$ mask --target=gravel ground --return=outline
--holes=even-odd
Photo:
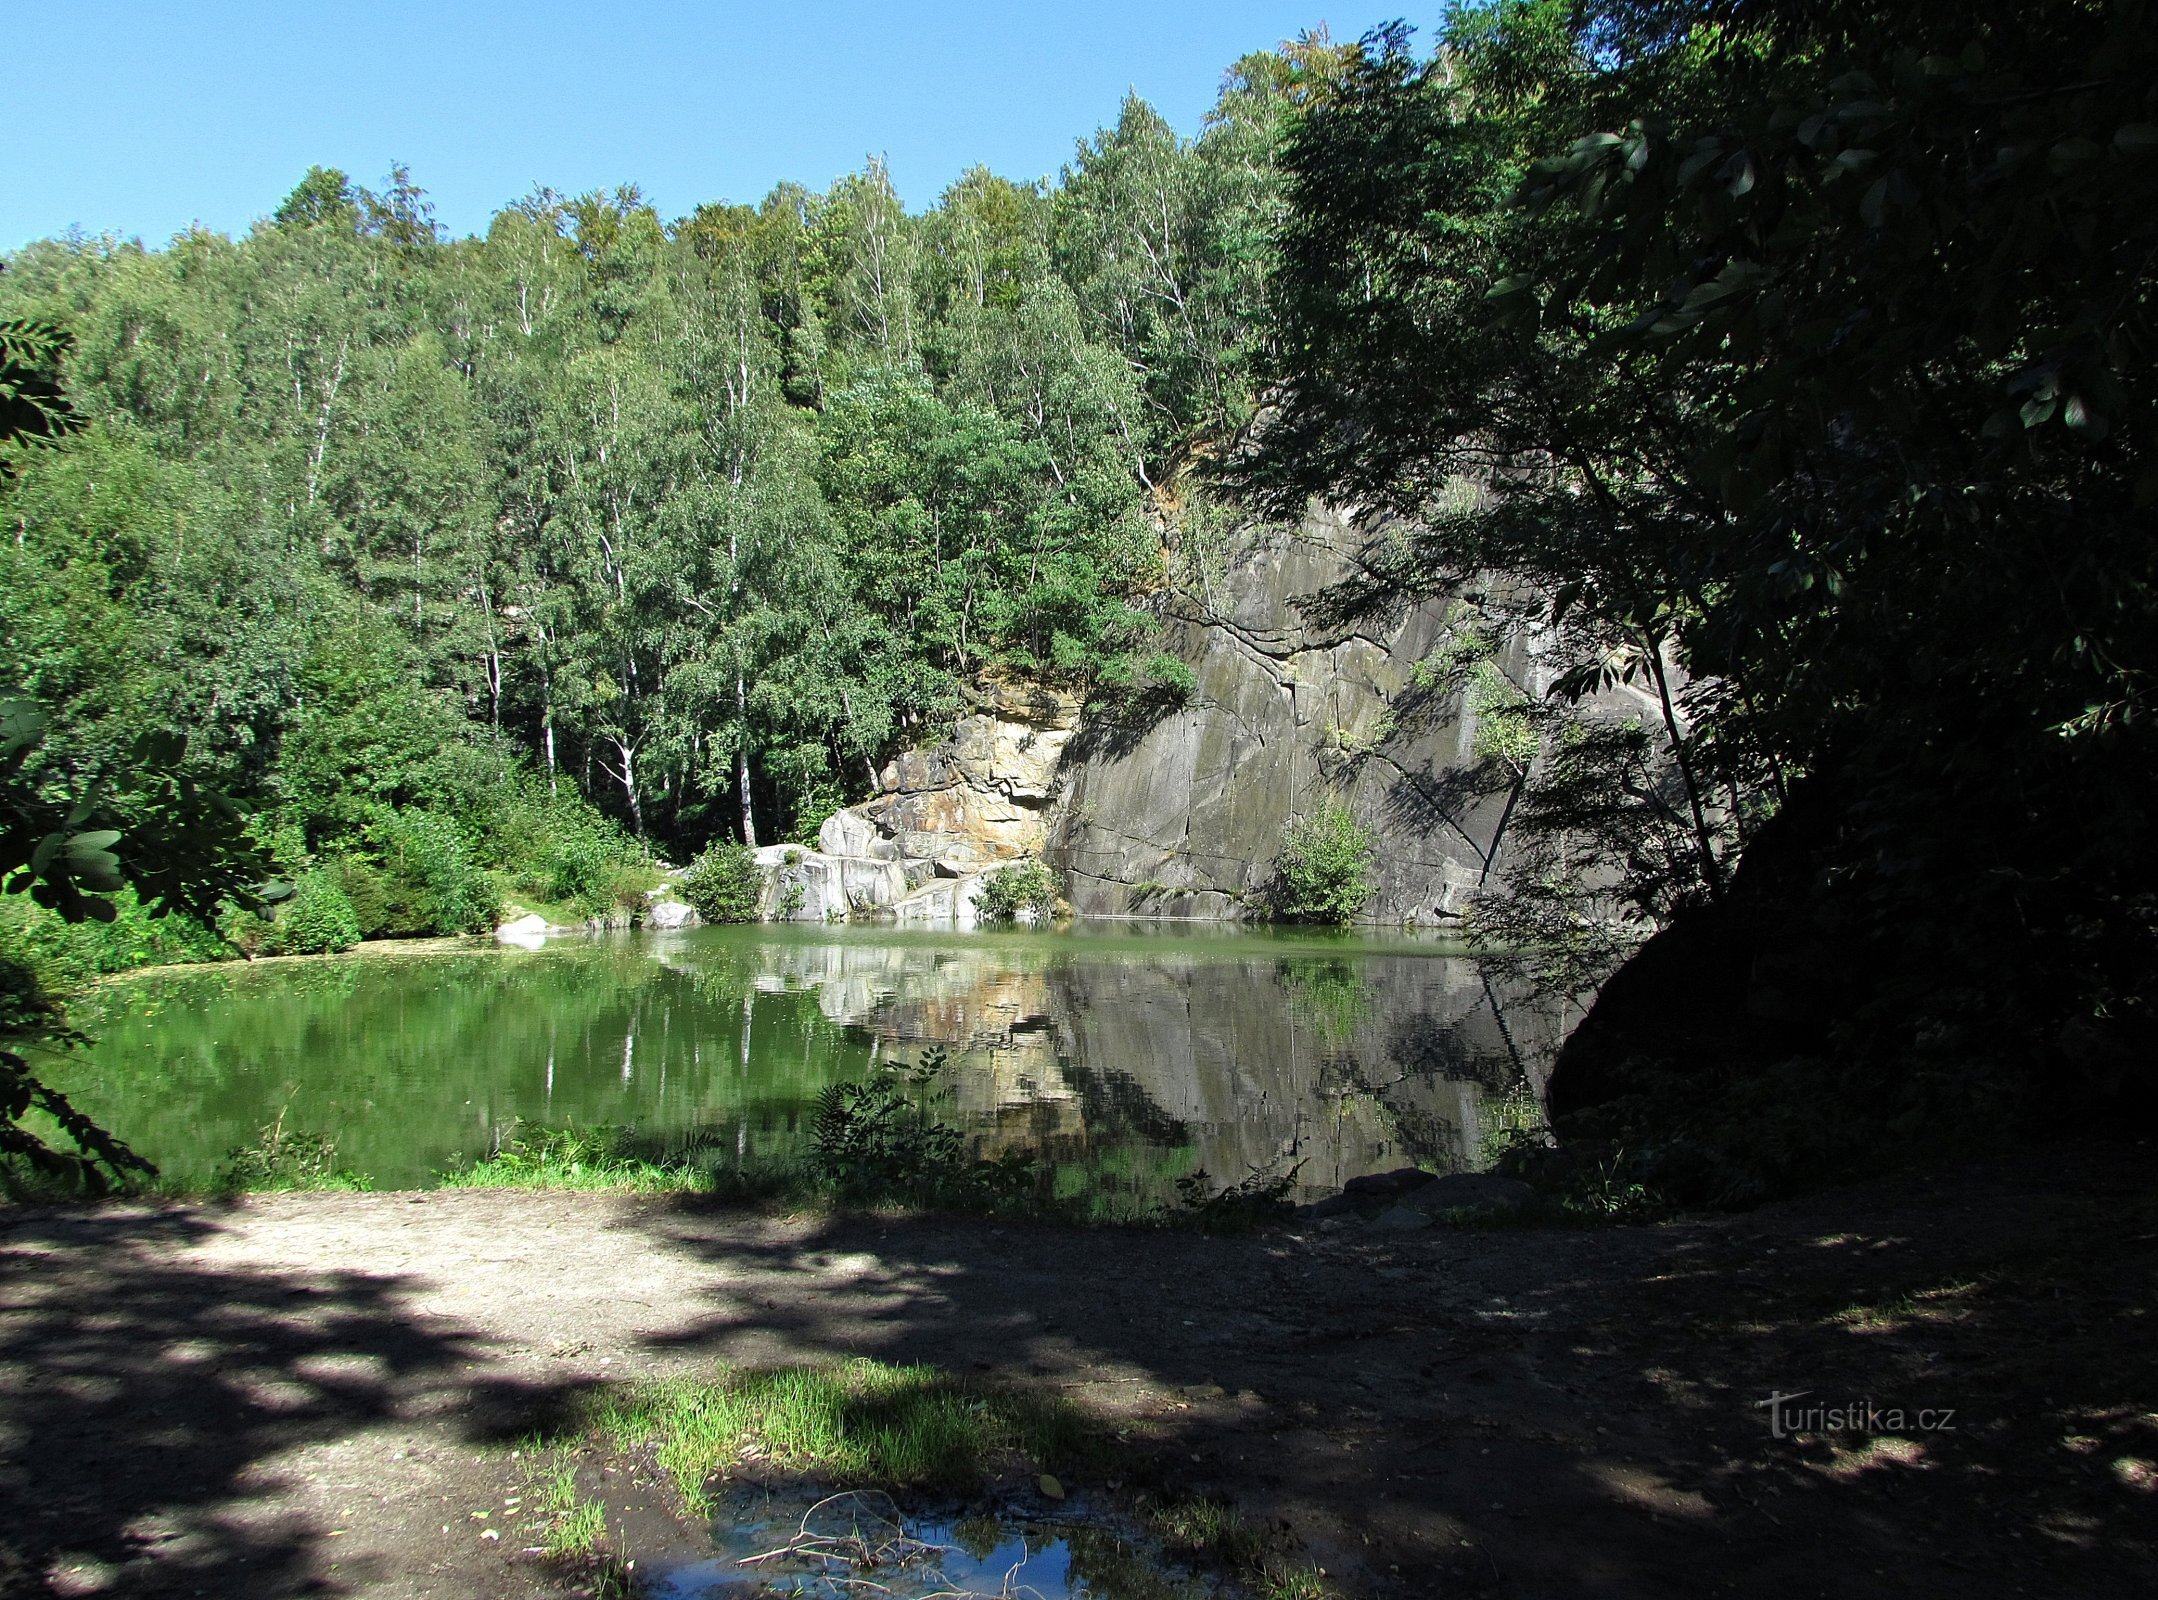
[[[576,1578],[517,1552],[500,1510],[523,1486],[513,1442],[595,1384],[643,1375],[868,1355],[1056,1387],[1130,1434],[1179,1481],[1285,1526],[1345,1596],[2102,1595],[2141,1592],[2158,1564],[2158,1210],[2142,1148],[1903,1177],[1731,1217],[1602,1230],[1275,1231],[1244,1238],[923,1220],[784,1218],[623,1196],[497,1191],[259,1196],[224,1205],[13,1210],[0,1217],[0,1595],[517,1597],[571,1592]],[[665,1490],[625,1468],[608,1495],[612,1546],[650,1570],[705,1548]],[[1806,1407],[1872,1405],[1860,1427],[1803,1426]],[[1784,1433],[1758,1402],[1802,1390]]]

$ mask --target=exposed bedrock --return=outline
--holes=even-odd
[[[1497,866],[1512,775],[1475,755],[1475,712],[1458,694],[1440,696],[1418,688],[1413,669],[1441,641],[1454,601],[1429,600],[1381,623],[1315,624],[1295,604],[1352,576],[1369,534],[1332,510],[1316,509],[1297,527],[1254,527],[1239,535],[1203,598],[1176,598],[1167,609],[1166,647],[1193,667],[1197,688],[1181,709],[1141,729],[1089,724],[1066,752],[1060,810],[1047,853],[1080,914],[1236,918],[1256,908],[1289,822],[1338,796],[1376,836],[1375,892],[1362,920],[1385,924],[1447,923]],[[1545,669],[1519,638],[1504,643],[1495,663],[1518,687],[1541,694]]]
[[[905,752],[884,768],[876,797],[830,816],[821,827],[816,851],[777,845],[757,852],[767,878],[761,910],[767,919],[818,922],[854,918],[892,918],[904,923],[971,926],[982,886],[990,875],[1012,862],[1041,852],[1048,839],[1048,817],[1062,754],[1079,722],[1080,702],[1068,693],[1007,680],[983,685],[949,740],[930,749]]]
[[[1445,925],[1502,866],[1517,777],[1505,761],[1477,754],[1477,700],[1450,676],[1419,682],[1417,669],[1445,639],[1460,601],[1437,597],[1375,621],[1316,622],[1297,604],[1357,576],[1371,531],[1324,507],[1296,526],[1247,527],[1221,552],[1219,577],[1164,603],[1164,647],[1191,665],[1196,687],[1181,707],[1148,723],[1085,720],[1075,695],[1008,679],[982,686],[948,742],[903,754],[883,769],[879,794],[826,820],[815,852],[776,847],[759,853],[769,875],[765,915],[782,920],[822,921],[863,915],[969,926],[985,873],[1037,852],[1059,871],[1079,915],[1234,919],[1258,912],[1289,824],[1338,798],[1375,835],[1374,893],[1361,918],[1372,925]],[[1502,639],[1491,662],[1518,694],[1543,695],[1550,670],[1529,636]],[[1645,703],[1612,705],[1621,715],[1653,710]]]

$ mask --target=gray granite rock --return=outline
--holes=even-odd
[[[1164,603],[1164,647],[1191,666],[1197,687],[1183,707],[1148,725],[1089,724],[1065,752],[1059,815],[1047,852],[1079,914],[1210,918],[1246,916],[1264,892],[1287,825],[1337,797],[1376,835],[1375,893],[1362,918],[1370,923],[1450,924],[1502,857],[1514,780],[1510,767],[1476,752],[1477,713],[1471,695],[1420,688],[1416,669],[1444,640],[1460,602],[1441,596],[1381,617],[1320,625],[1300,603],[1357,572],[1359,550],[1385,531],[1362,528],[1337,512],[1315,507],[1300,525],[1251,527],[1231,538],[1216,578]],[[1502,642],[1495,663],[1525,694],[1542,694],[1551,675],[1535,640],[1519,633]]]

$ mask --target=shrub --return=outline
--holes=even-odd
[[[1269,912],[1275,920],[1346,926],[1367,903],[1374,889],[1369,878],[1375,850],[1375,838],[1340,801],[1330,800],[1318,813],[1291,822],[1274,865],[1274,877],[1269,896]]]
[[[358,916],[337,876],[324,870],[306,874],[297,881],[291,898],[279,908],[265,945],[274,953],[314,954],[348,950],[362,938]]]
[[[1058,895],[1058,885],[1054,875],[1044,862],[1030,857],[999,870],[984,883],[976,901],[977,915],[986,922],[1011,922],[1022,909],[1030,912],[1037,921],[1046,921],[1053,915]]]
[[[477,932],[490,927],[500,906],[493,886],[473,858],[462,832],[449,817],[420,808],[378,811],[365,832],[384,886],[387,932],[409,934]]]
[[[365,1189],[371,1186],[365,1176],[341,1171],[336,1164],[336,1144],[330,1136],[285,1128],[289,1101],[272,1123],[262,1128],[255,1143],[233,1148],[214,1180],[215,1188],[230,1193],[273,1190]]]
[[[1142,657],[1121,653],[1100,659],[1092,675],[1090,712],[1111,722],[1144,727],[1186,705],[1196,690],[1195,670],[1179,657],[1161,650]]]
[[[154,916],[142,906],[131,887],[112,895],[113,921],[69,923],[25,894],[0,894],[0,944],[29,967],[47,992],[64,995],[103,975],[145,966],[230,959],[234,946],[219,932],[181,911]]]
[[[899,1081],[885,1077],[829,1086],[819,1097],[812,1129],[811,1175],[841,1198],[858,1202],[927,1204],[990,1209],[1017,1201],[1036,1182],[1033,1158],[1016,1150],[992,1162],[973,1158],[964,1132],[931,1116],[926,1102],[918,1105]],[[944,1051],[931,1048],[906,1075],[917,1089],[934,1083],[949,1061]]]
[[[362,937],[369,937],[387,931],[393,919],[392,887],[384,875],[364,862],[354,858],[341,858],[334,865],[337,881],[353,912]]]
[[[1157,651],[1146,657],[1140,671],[1140,686],[1143,693],[1165,706],[1180,706],[1187,702],[1196,690],[1196,675],[1192,666],[1181,658],[1167,652]]]
[[[728,840],[710,845],[685,872],[678,885],[682,897],[706,923],[740,923],[756,920],[764,879],[753,852],[745,845]]]

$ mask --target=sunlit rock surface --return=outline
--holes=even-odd
[[[1357,552],[1370,536],[1334,512],[1317,508],[1298,527],[1252,527],[1235,535],[1213,580],[1168,605],[1165,647],[1191,665],[1198,683],[1186,705],[1147,727],[1089,726],[1068,751],[1059,821],[1048,852],[1078,913],[1231,917],[1247,914],[1267,883],[1287,825],[1337,795],[1377,837],[1376,891],[1363,920],[1388,924],[1442,924],[1452,919],[1497,864],[1512,774],[1475,754],[1475,711],[1460,695],[1437,697],[1418,689],[1413,670],[1443,639],[1453,600],[1432,599],[1383,619],[1320,626],[1296,602],[1355,575]],[[1496,665],[1531,695],[1544,692],[1547,672],[1523,638],[1504,643]]]
[[[889,917],[902,923],[967,928],[976,922],[975,905],[987,876],[1004,865],[1041,851],[1048,838],[1048,814],[1062,753],[1079,721],[1080,702],[1068,693],[1000,681],[984,688],[948,743],[904,754],[885,767],[877,797],[825,819],[814,852],[791,846],[765,847],[756,856],[768,876],[760,909],[767,920],[813,922]]]
[[[1445,596],[1350,620],[1322,621],[1308,602],[1354,580],[1373,532],[1326,508],[1315,508],[1299,526],[1255,525],[1234,533],[1200,580],[1165,598],[1163,647],[1192,666],[1195,690],[1167,715],[1083,719],[1074,695],[1010,681],[986,687],[946,743],[900,755],[881,775],[882,793],[824,823],[818,856],[880,865],[879,873],[803,870],[770,898],[794,920],[820,921],[869,913],[968,927],[970,892],[949,888],[997,864],[1039,852],[1061,874],[1068,899],[1079,916],[1233,919],[1259,910],[1288,826],[1338,798],[1375,835],[1374,892],[1360,919],[1370,924],[1446,926],[1503,866],[1521,773],[1478,744],[1477,696],[1450,678],[1417,672],[1445,642],[1463,602]],[[1520,696],[1543,697],[1553,674],[1536,637],[1520,631],[1498,641],[1492,664]],[[1598,699],[1606,713],[1655,717],[1647,696],[1623,685]]]

